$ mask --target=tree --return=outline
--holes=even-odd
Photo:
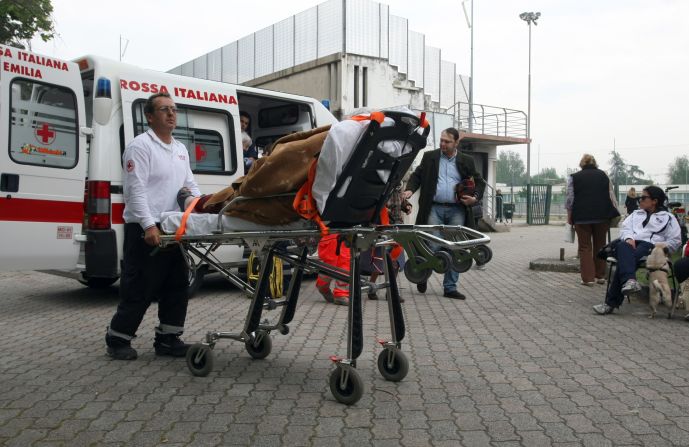
[[[524,184],[525,176],[525,166],[520,156],[517,152],[509,150],[499,152],[496,167],[496,181],[499,183],[504,183],[512,186]]]
[[[624,160],[615,150],[611,152],[612,157],[610,161],[610,165],[609,176],[615,188],[616,195],[619,195],[619,184],[638,185],[640,184],[647,185],[653,184],[652,179],[646,179],[642,177],[646,174],[640,169],[638,165],[629,165]]]
[[[558,175],[555,168],[543,168],[541,172],[536,175],[532,177],[531,181],[535,184],[561,184],[566,182],[565,178]]]
[[[0,43],[24,48],[33,37],[38,34],[42,40],[46,42],[54,37],[55,33],[54,25],[51,16],[53,8],[50,0],[0,0]]]
[[[689,183],[689,157],[685,156],[681,156],[676,158],[669,167],[668,174],[669,182],[673,184],[685,184]]]

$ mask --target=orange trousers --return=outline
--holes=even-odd
[[[349,273],[350,267],[350,250],[344,243],[339,246],[339,256],[337,253],[337,235],[328,235],[320,239],[318,247],[318,255],[320,260],[332,266],[345,270]],[[349,297],[349,283],[335,280],[335,287],[332,294],[336,297]],[[332,278],[319,273],[316,283],[316,287],[322,291],[329,289]]]

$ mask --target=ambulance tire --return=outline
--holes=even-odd
[[[191,298],[197,293],[201,286],[204,280],[205,275],[208,271],[208,265],[200,265],[196,270],[194,275],[190,270],[189,275],[189,284],[187,290],[187,297]]]
[[[115,283],[119,279],[118,277],[112,278],[103,278],[97,277],[99,278],[89,278],[77,279],[81,284],[85,285],[90,288],[97,289],[103,289],[108,287]]]

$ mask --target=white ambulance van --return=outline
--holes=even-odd
[[[177,127],[173,136],[188,148],[192,171],[203,193],[212,193],[227,186],[244,173],[239,112],[247,112],[252,118],[251,134],[259,149],[285,134],[333,123],[337,120],[319,101],[311,98],[152,71],[94,56],[65,61],[0,45],[0,240],[0,270],[49,270],[72,276],[90,287],[105,287],[114,283],[120,276],[123,237],[122,154],[127,143],[148,128],[143,110],[145,99],[155,92],[169,92],[179,109]],[[226,260],[241,260],[242,249],[238,246],[233,253],[224,253]]]

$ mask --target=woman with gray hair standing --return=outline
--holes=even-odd
[[[571,175],[568,180],[567,189],[566,205],[568,222],[574,226],[577,235],[581,280],[582,285],[591,286],[596,282],[603,285],[606,266],[605,261],[596,257],[596,253],[605,245],[610,219],[620,215],[618,209],[611,182],[606,173],[598,168],[595,158],[589,154],[584,154],[579,165],[581,170]]]

